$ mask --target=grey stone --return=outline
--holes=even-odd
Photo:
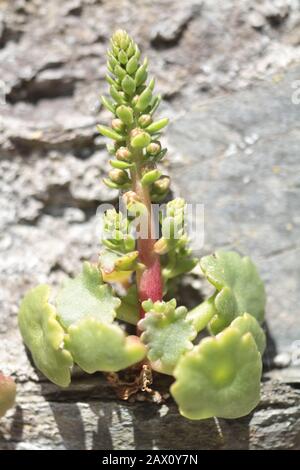
[[[190,4],[189,2],[185,2],[184,8],[179,9],[174,12],[169,11],[166,17],[163,21],[159,21],[155,26],[152,31],[151,36],[151,44],[155,47],[164,47],[173,46],[180,41],[182,35],[187,27],[189,23],[199,12],[202,4],[202,0]]]

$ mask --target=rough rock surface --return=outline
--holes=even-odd
[[[300,14],[298,2],[292,0],[252,1],[209,1],[76,0],[44,2],[40,0],[3,0],[0,4],[0,324],[0,368],[14,376],[18,383],[17,407],[0,422],[0,449],[56,448],[61,449],[207,448],[300,449],[300,326],[299,303],[300,257],[299,146],[300,142],[298,93],[300,68],[295,66],[300,56]],[[98,95],[104,89],[105,53],[110,33],[119,26],[129,29],[146,53],[164,98],[163,109],[174,120],[167,133],[170,152],[167,170],[172,176],[176,193],[181,194],[190,202],[205,204],[205,241],[199,255],[220,247],[232,247],[244,253],[250,253],[258,264],[268,290],[267,325],[269,339],[261,404],[252,415],[242,420],[191,422],[179,416],[171,399],[161,406],[142,403],[118,402],[101,377],[78,376],[69,390],[63,392],[37,375],[27,358],[17,328],[16,316],[20,299],[28,288],[40,282],[49,282],[55,287],[66,276],[77,272],[83,259],[91,259],[98,251],[96,210],[99,203],[115,201],[117,194],[104,188],[101,178],[107,170],[105,140],[95,132],[95,123],[108,121],[109,115],[99,106]],[[206,284],[195,274],[182,285],[182,298],[192,302],[199,288],[206,290]]]

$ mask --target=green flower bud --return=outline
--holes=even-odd
[[[118,117],[118,118],[122,120],[124,124],[129,125],[131,125],[133,121],[133,112],[131,108],[127,106],[123,105],[122,105],[117,108],[116,113]]]
[[[118,59],[121,64],[124,65],[127,63],[128,59],[126,52],[124,50],[120,50],[118,54]]]
[[[134,148],[141,148],[148,147],[146,146],[150,143],[151,139],[150,135],[146,132],[140,129],[134,129],[131,133],[131,146]]]
[[[106,126],[99,125],[98,124],[97,129],[101,135],[102,133],[102,135],[110,138],[117,141],[123,141],[124,139],[125,138],[112,129]]]
[[[122,83],[122,88],[125,93],[131,96],[132,95],[134,94],[136,87],[135,80],[134,82],[133,78],[128,75],[127,75],[123,78]]]
[[[133,107],[136,107],[137,103],[139,99],[139,95],[135,95],[132,99],[131,103]]]
[[[129,178],[127,172],[124,170],[114,168],[114,169],[109,172],[109,177],[112,182],[118,184],[122,185],[128,182],[129,180]]]
[[[115,118],[114,120],[113,118],[111,125],[114,130],[121,133],[124,131],[125,127],[124,123],[120,120],[122,119]]]
[[[157,155],[161,150],[161,145],[159,141],[153,141],[148,145],[146,150],[148,154],[153,155]]]
[[[132,155],[128,148],[123,146],[119,148],[116,153],[116,158],[121,161],[130,162],[131,162],[131,159]]]
[[[158,132],[163,128],[169,123],[169,119],[168,118],[164,118],[158,121],[154,122],[148,126],[146,130],[150,133],[154,133]]]
[[[134,55],[128,62],[126,66],[126,70],[129,75],[133,75],[136,71],[138,67],[138,61],[135,55]]]
[[[144,114],[139,117],[138,124],[143,128],[147,127],[148,126],[152,123],[152,118],[150,114]]]
[[[125,30],[119,29],[117,30],[116,30],[112,37],[112,44],[119,47],[123,48],[123,44],[127,44],[128,46],[130,39],[128,34]],[[127,47],[126,45],[125,48]]]

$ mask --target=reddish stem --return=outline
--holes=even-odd
[[[146,207],[148,212],[147,223],[148,224],[147,231],[148,235],[147,238],[138,238],[137,248],[139,253],[139,260],[144,266],[144,270],[137,270],[137,281],[138,293],[140,304],[144,301],[149,299],[153,301],[153,302],[162,300],[163,292],[163,286],[161,272],[160,259],[159,255],[154,252],[154,245],[156,240],[153,235],[153,222],[151,202],[149,190],[147,187],[143,187],[140,182],[141,177],[140,168],[137,166],[137,171],[132,174],[133,188],[141,201]],[[142,319],[145,313],[141,305],[140,308],[140,316]]]
[[[161,269],[159,256],[153,250],[155,240],[151,239],[140,239],[138,242],[139,260],[147,267],[137,276],[139,300],[141,304],[145,300],[151,299],[153,302],[162,300],[163,289],[162,288]],[[145,313],[141,305],[140,310],[140,315],[142,319]]]

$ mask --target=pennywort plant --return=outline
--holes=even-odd
[[[50,288],[43,284],[29,291],[20,306],[19,321],[21,333],[37,367],[53,382],[63,388],[70,384],[72,365],[76,364],[87,373],[101,372],[117,372],[132,366],[138,371],[144,365],[158,372],[175,377],[170,391],[178,405],[181,415],[191,419],[200,419],[212,417],[236,418],[248,414],[259,402],[263,354],[265,347],[265,335],[260,325],[263,321],[265,302],[264,286],[252,261],[234,252],[219,251],[200,260],[200,265],[206,280],[214,287],[214,294],[190,312],[185,306],[178,306],[175,298],[170,298],[174,282],[179,276],[192,270],[198,262],[192,255],[188,245],[185,216],[185,200],[177,198],[167,203],[165,213],[161,216],[159,236],[154,236],[153,204],[164,200],[169,190],[170,180],[156,166],[165,156],[167,151],[160,143],[161,133],[168,123],[168,119],[154,117],[160,102],[160,96],[155,94],[154,78],[148,79],[148,59],[141,60],[140,49],[125,31],[119,30],[112,36],[107,65],[110,97],[102,97],[103,106],[109,110],[113,117],[110,126],[98,125],[98,131],[113,141],[108,147],[112,168],[104,182],[111,188],[120,190],[127,215],[113,209],[106,212],[103,223],[103,241],[98,264],[84,263],[82,271],[76,278],[67,280],[54,300],[49,302]],[[126,335],[125,323],[136,326],[136,335]]]

